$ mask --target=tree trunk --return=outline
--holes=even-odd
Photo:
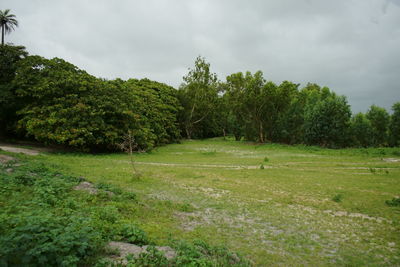
[[[185,129],[187,137],[187,139],[191,139],[191,132],[188,125],[187,127],[186,125]]]
[[[264,133],[263,126],[261,122],[260,121],[259,128],[259,141],[260,143],[264,143],[265,142]]]
[[[2,45],[4,45],[4,40],[5,28],[6,27],[2,26]]]

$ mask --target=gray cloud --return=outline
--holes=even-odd
[[[254,0],[250,1],[236,0],[122,0],[115,1],[99,0],[3,0],[1,9],[10,8],[20,21],[20,28],[7,37],[6,41],[25,45],[30,53],[49,57],[61,57],[97,76],[108,78],[141,78],[146,77],[178,87],[188,68],[193,66],[195,56],[204,55],[221,79],[234,72],[262,70],[266,78],[278,82],[289,80],[304,85],[308,82],[315,82],[329,87],[336,92],[347,96],[354,111],[366,111],[372,103],[389,109],[393,103],[400,100],[400,89],[397,81],[400,74],[400,0],[367,0],[363,1],[347,0],[334,1],[322,0],[288,0],[274,1]]]

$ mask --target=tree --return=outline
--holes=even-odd
[[[353,145],[361,147],[367,147],[371,145],[372,144],[373,136],[373,131],[371,123],[366,117],[363,113],[359,113],[352,117],[351,124],[351,133],[353,139],[352,141]]]
[[[372,141],[372,145],[375,146],[383,146],[387,145],[388,137],[388,132],[389,122],[390,118],[388,112],[383,108],[379,107],[375,105],[372,105],[366,114],[367,119],[371,122],[372,130],[373,128]]]
[[[335,94],[331,94],[324,99],[318,101],[313,107],[306,110],[305,117],[305,141],[311,145],[319,145],[325,147],[343,147],[348,144],[351,113],[350,108],[345,97],[343,96],[336,96]]]
[[[26,57],[28,54],[23,46],[2,45],[0,48],[0,134],[14,134],[15,127],[14,127],[17,120],[16,111],[21,108],[22,108],[24,104],[22,100],[17,100],[15,93],[15,88],[12,83],[16,73],[17,66],[19,61]]]
[[[184,81],[179,90],[178,96],[183,107],[180,118],[183,127],[187,138],[191,139],[196,130],[196,126],[210,117],[210,115],[215,109],[218,97],[218,88],[217,77],[215,73],[211,73],[210,68],[210,64],[205,61],[205,59],[199,56],[196,60],[194,69],[189,69],[189,73],[183,77]],[[196,137],[202,137],[201,135]]]
[[[8,13],[11,11],[8,9],[4,10],[0,10],[0,23],[2,38],[2,45],[4,45],[4,35],[10,33],[13,29],[14,31],[14,27],[18,27],[18,22],[15,18],[16,16],[12,14]]]
[[[396,102],[392,107],[393,113],[391,116],[389,128],[389,132],[390,136],[389,138],[391,147],[392,146],[400,146],[400,102]]]

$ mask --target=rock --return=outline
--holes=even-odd
[[[139,246],[132,244],[124,242],[119,242],[113,241],[108,244],[109,248],[118,250],[120,254],[118,258],[118,260],[122,260],[125,264],[126,263],[125,259],[127,255],[131,254],[135,257],[138,257],[142,252],[146,253],[147,251],[147,247],[149,246]],[[176,257],[176,255],[177,255],[175,250],[168,246],[156,246],[155,248],[159,251],[163,253],[168,260]]]

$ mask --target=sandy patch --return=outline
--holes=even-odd
[[[1,147],[0,145],[0,149],[6,151],[16,153],[20,153],[28,155],[33,155],[33,156],[41,154],[39,150],[31,149],[22,148],[10,146],[6,146],[2,145]]]
[[[125,264],[127,263],[125,259],[127,255],[131,254],[135,257],[138,257],[141,253],[145,253],[148,251],[146,250],[148,246],[139,246],[132,244],[124,242],[117,242],[113,241],[108,244],[109,248],[118,250],[119,252],[119,257],[116,257],[116,260],[121,260]],[[166,246],[158,246],[154,247],[159,251],[162,252],[167,259],[171,259],[175,257],[176,257],[177,254],[176,254],[175,250],[170,247]]]

